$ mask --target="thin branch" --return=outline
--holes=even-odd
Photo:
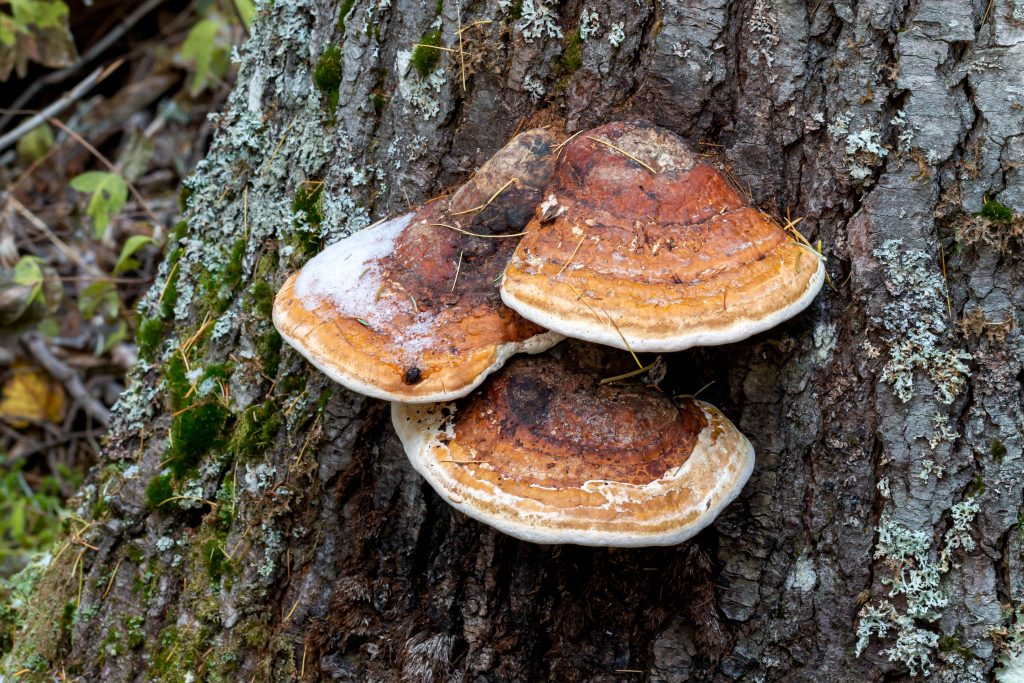
[[[121,59],[106,67],[97,68],[77,85],[41,111],[37,112],[25,112],[34,114],[31,117],[4,135],[0,137],[0,151],[19,140],[25,134],[59,113],[75,102],[120,66],[125,60]],[[24,110],[13,109],[0,110],[12,115]]]
[[[62,383],[68,392],[91,417],[104,426],[109,426],[111,419],[110,411],[100,401],[89,394],[78,375],[68,366],[51,352],[41,334],[37,332],[31,332],[23,335],[22,340],[27,349],[38,363],[53,377]]]
[[[60,83],[67,77],[72,75],[99,56],[117,41],[143,17],[161,4],[165,0],[147,0],[112,29],[104,33],[103,37],[90,47],[75,63],[46,75],[36,80],[24,90],[12,104],[10,109],[19,109],[32,100],[35,95],[46,86]],[[12,113],[0,118],[0,128],[5,127],[11,121]]]
[[[81,136],[55,117],[50,117],[48,121],[59,128],[91,153],[113,173],[120,175],[120,170],[108,159],[92,145]],[[149,206],[147,202],[139,192],[133,183],[124,178],[129,191],[152,221],[158,233],[153,236],[158,242],[162,240],[165,229],[162,223]]]
[[[106,276],[101,271],[85,262],[78,253],[54,234],[46,224],[19,201],[13,194],[8,194],[7,200],[15,210],[37,229],[66,257],[85,271],[100,276]]]

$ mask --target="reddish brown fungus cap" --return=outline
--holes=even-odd
[[[519,232],[532,215],[541,195],[541,186],[551,174],[553,135],[540,129],[518,135],[483,166],[452,201],[438,200],[413,212],[359,232],[327,248],[287,280],[275,299],[274,321],[285,340],[331,378],[359,393],[395,401],[424,402],[447,400],[465,395],[516,352],[541,352],[562,338],[524,319],[503,305],[496,284],[519,238],[500,235]]]
[[[751,474],[755,456],[748,440],[714,406],[688,398],[675,399],[639,383],[601,383],[598,375],[547,355],[513,359],[472,395],[456,402],[428,405],[392,404],[392,419],[411,463],[447,502],[469,515],[508,534],[533,542],[612,546],[647,546],[680,543],[707,526],[737,495]]]
[[[550,187],[505,273],[501,295],[507,305],[538,324],[572,337],[632,350],[661,352],[737,341],[772,327],[807,307],[823,285],[824,267],[819,256],[742,200],[715,169],[700,160],[677,135],[650,124],[617,122],[583,133],[564,146]]]

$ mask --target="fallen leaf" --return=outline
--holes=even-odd
[[[40,370],[30,366],[16,366],[13,370],[13,375],[4,384],[0,393],[0,417],[13,427],[24,428],[35,422],[48,421],[57,425],[63,420],[66,407],[66,399],[62,385]]]

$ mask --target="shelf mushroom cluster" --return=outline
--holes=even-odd
[[[608,381],[606,369],[562,347],[547,351],[565,337],[633,351],[666,352],[738,341],[775,325],[806,308],[821,288],[825,271],[819,256],[743,201],[714,168],[703,162],[674,133],[643,122],[615,122],[560,142],[546,129],[523,132],[501,149],[456,193],[358,233],[329,247],[288,279],[275,299],[274,320],[283,338],[332,379],[359,393],[392,401],[392,421],[413,466],[455,508],[506,533],[532,542],[614,546],[668,545],[684,541],[705,527],[736,497],[751,474],[755,457],[751,443],[715,407],[691,397],[671,397],[639,381]]]

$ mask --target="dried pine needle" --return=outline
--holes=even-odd
[[[513,177],[498,189],[484,204],[461,211],[452,213],[451,215],[461,215],[472,212],[481,211],[491,204],[501,193],[514,183],[518,181],[518,178]]]
[[[570,264],[577,254],[580,248],[586,238],[585,236],[581,237],[579,242],[576,246],[570,257],[557,273],[557,275],[561,275],[566,269]]]
[[[610,315],[602,309],[600,309],[607,319],[607,321],[615,330],[632,356],[637,365],[641,369],[645,368],[642,364],[626,338]],[[591,305],[583,298],[585,294],[577,290],[572,284],[568,283],[567,284],[577,296],[580,301],[586,305],[597,318],[599,322],[604,322]]]
[[[648,170],[653,174],[658,174],[658,171],[632,154],[608,141],[590,136],[586,136],[591,140],[603,144],[616,151],[617,151],[642,166]]]
[[[600,380],[599,384],[602,385],[630,378],[642,374],[651,370],[660,360],[660,356],[646,366],[641,367],[632,371]]]
[[[497,238],[520,237],[527,234],[526,231],[515,233],[510,233],[490,235],[476,233],[464,230],[458,227],[441,223],[431,223],[431,226],[442,227],[450,229],[469,236],[481,238]]]
[[[578,131],[565,140],[553,147],[552,150],[556,155],[560,153],[563,148],[576,137],[580,135],[584,131]]]
[[[457,282],[461,269],[461,265],[463,258],[464,250],[460,250],[460,253],[455,274],[450,292],[454,293]]]

